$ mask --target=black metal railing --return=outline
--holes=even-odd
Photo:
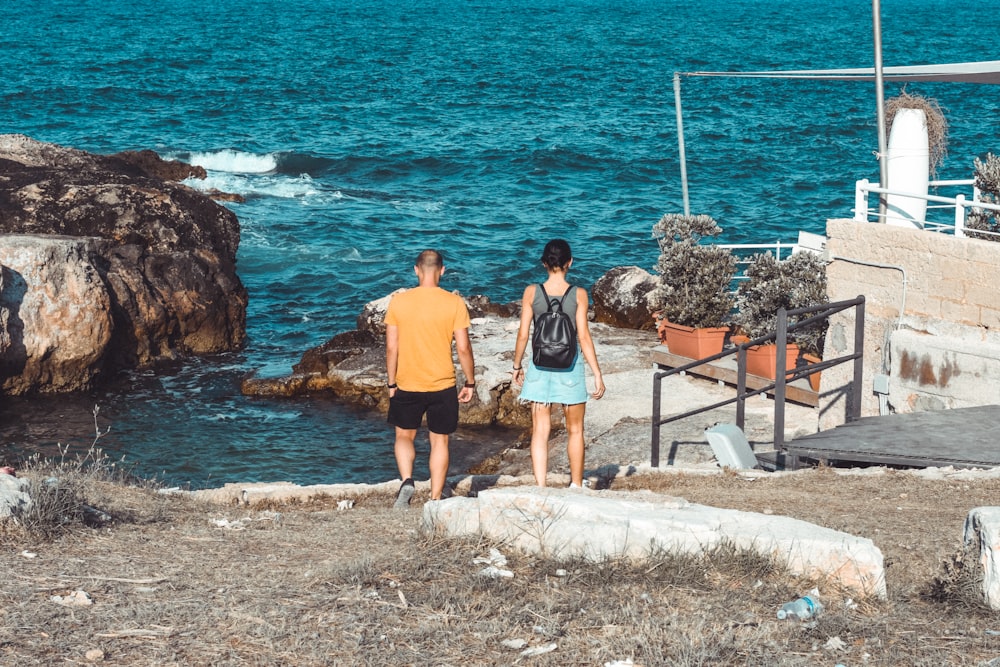
[[[784,450],[784,433],[786,389],[788,383],[850,361],[854,362],[853,377],[847,402],[847,422],[860,419],[863,363],[865,297],[860,295],[854,299],[793,310],[780,309],[777,314],[776,331],[699,360],[654,373],[651,454],[651,466],[659,467],[660,429],[662,425],[736,403],[736,424],[742,431],[745,423],[745,403],[747,398],[773,391],[774,397],[774,449],[780,451]],[[786,368],[788,333],[826,321],[833,315],[851,308],[855,309],[854,353],[831,359],[797,366],[786,373],[776,372],[774,383],[748,391],[746,385],[746,352],[748,348],[772,342],[776,344],[776,369]],[[736,395],[726,400],[665,418],[661,417],[662,382],[664,378],[734,355],[737,361]],[[812,314],[811,316],[789,325],[789,318]]]

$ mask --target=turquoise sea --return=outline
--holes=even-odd
[[[231,205],[243,225],[238,270],[250,293],[246,350],[119,378],[113,387],[70,398],[4,401],[0,409],[0,458],[68,444],[73,452],[93,441],[95,404],[106,451],[171,484],[210,487],[232,481],[373,482],[395,478],[390,429],[381,418],[325,398],[263,400],[241,397],[238,383],[246,373],[284,374],[306,349],[350,328],[364,304],[410,282],[413,256],[424,247],[439,247],[449,261],[445,287],[509,302],[535,275],[540,249],[550,237],[566,237],[574,246],[576,279],[588,285],[614,265],[654,266],[658,252],[649,230],[663,213],[683,211],[672,86],[674,71],[794,69],[872,66],[872,3],[865,0],[288,0],[153,1],[40,0],[0,4],[0,130],[100,153],[142,149],[205,166],[211,176],[201,187],[241,193],[247,202]],[[682,86],[692,212],[715,216],[730,242],[793,240],[798,229],[822,233],[826,218],[850,216],[856,179],[879,179],[873,83],[684,78]],[[996,59],[998,0],[882,0],[884,64],[903,65]],[[969,178],[974,157],[1000,150],[1000,90],[968,84],[910,84],[907,90],[937,98],[950,124],[949,153],[939,177]],[[496,433],[467,432],[454,446],[505,439]]]

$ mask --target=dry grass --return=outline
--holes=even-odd
[[[734,475],[645,474],[614,481],[612,489],[645,488],[720,507],[784,514],[873,539],[886,555],[889,599],[846,606],[844,596],[818,582],[796,581],[766,559],[725,546],[701,558],[656,554],[642,564],[559,562],[527,556],[484,541],[435,539],[419,532],[421,496],[406,513],[390,510],[392,497],[371,494],[356,499],[353,509],[337,511],[338,497],[264,508],[207,506],[184,495],[166,495],[94,474],[75,487],[77,502],[105,510],[115,521],[90,528],[79,518],[61,522],[59,531],[28,529],[6,533],[0,563],[8,573],[0,613],[0,665],[87,664],[87,656],[106,665],[592,665],[631,659],[637,665],[981,665],[1000,656],[1000,617],[976,602],[974,568],[956,559],[965,515],[973,507],[996,503],[1000,482],[986,479],[969,482],[928,481],[900,472],[845,477],[823,469],[751,482]],[[819,583],[827,609],[813,624],[776,620],[776,608]],[[506,553],[514,579],[483,579],[472,560],[494,547]],[[90,607],[66,607],[50,599],[83,589],[94,599]],[[59,476],[59,471],[35,469],[29,475]],[[556,647],[533,657],[522,652]]]

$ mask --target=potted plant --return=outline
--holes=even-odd
[[[736,259],[729,249],[700,243],[703,239],[719,236],[721,229],[712,217],[704,215],[665,214],[652,228],[660,248],[660,254],[656,267],[659,277],[659,284],[653,294],[653,301],[662,305],[655,315],[661,340],[666,344],[671,353],[695,359],[703,358],[721,352],[734,301],[731,291],[731,282],[736,272]]]
[[[990,204],[1000,203],[1000,158],[988,152],[982,161],[977,156],[974,160],[974,186],[980,193],[980,201]],[[978,234],[972,231],[967,232],[970,238],[976,238],[1000,243],[1000,213],[989,209],[973,208],[969,212],[966,222],[966,229],[991,232],[986,234]]]
[[[757,254],[752,258],[745,272],[746,279],[737,288],[736,304],[738,311],[734,321],[752,340],[776,331],[778,309],[790,310],[827,303],[825,264],[816,253],[801,251],[780,262],[770,253]],[[794,369],[800,353],[811,355],[818,361],[826,328],[823,322],[790,332],[786,354],[786,370]],[[776,346],[772,343],[747,349],[747,371],[752,374],[774,379],[776,375]],[[789,327],[794,323],[801,318],[789,319]]]

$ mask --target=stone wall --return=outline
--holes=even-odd
[[[896,412],[965,407],[1000,403],[1000,299],[995,282],[1000,260],[1000,243],[879,224],[859,223],[849,220],[827,221],[828,290],[831,301],[847,300],[863,294],[866,298],[864,367],[861,415],[879,415],[880,398],[875,392],[878,376],[887,376],[887,403]],[[847,411],[847,389],[852,376],[852,364],[844,364],[823,373],[820,428],[827,429],[844,422]],[[853,351],[854,310],[834,316],[825,342],[824,360]]]

